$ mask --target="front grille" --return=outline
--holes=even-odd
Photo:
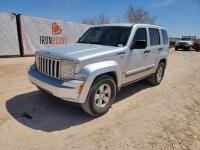
[[[188,44],[184,42],[179,42],[180,47],[181,46],[184,46]]]
[[[60,67],[61,61],[56,59],[42,56],[36,55],[36,64],[38,71],[46,75],[51,77],[60,79]]]

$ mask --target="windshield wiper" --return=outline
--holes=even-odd
[[[115,43],[103,43],[99,42],[95,41],[97,42],[87,41],[79,41],[76,43],[81,43],[92,44],[96,44],[101,45],[112,46],[117,47],[119,46]]]
[[[102,43],[98,42],[86,41],[79,41],[76,43],[82,43],[93,44],[97,44],[102,45]]]
[[[94,42],[90,42],[90,44],[95,44],[102,45],[111,46],[118,47],[116,43],[106,43]]]
[[[118,47],[118,44],[114,43],[107,43],[103,45],[111,46]]]
[[[89,44],[91,42],[83,41],[79,41],[76,43],[85,43]]]
[[[90,44],[95,44],[104,45],[102,43],[98,42],[90,42]]]

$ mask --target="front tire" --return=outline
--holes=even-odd
[[[88,94],[88,95],[87,99],[85,103],[81,105],[82,109],[87,113],[93,116],[101,116],[108,112],[111,106],[115,99],[116,93],[116,84],[112,77],[108,76],[109,75],[104,75],[104,76],[97,78],[94,82]]]
[[[166,67],[164,62],[160,62],[155,73],[149,78],[149,82],[154,85],[159,85],[161,82],[163,78],[165,70],[165,66]]]

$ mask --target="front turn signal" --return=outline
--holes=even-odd
[[[78,93],[80,95],[83,88],[84,83],[83,85],[82,83],[80,86],[79,84]]]

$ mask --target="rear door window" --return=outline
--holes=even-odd
[[[165,45],[168,44],[169,41],[167,31],[162,29],[161,31],[162,33],[163,44]]]
[[[155,28],[149,28],[150,42],[150,46],[155,46],[160,45],[160,37],[159,30]]]

